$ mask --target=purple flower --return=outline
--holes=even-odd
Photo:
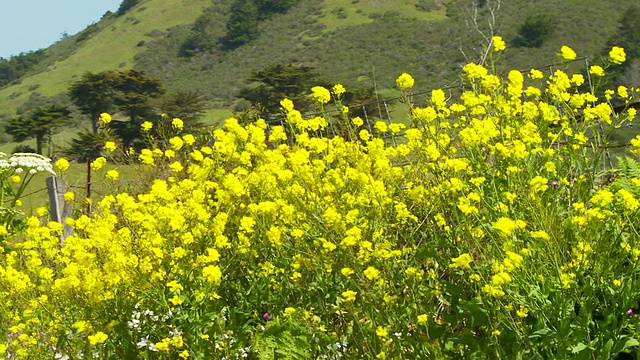
[[[627,316],[632,316],[634,313],[633,309],[631,308],[627,310],[626,313]]]
[[[263,314],[263,318],[266,319],[270,318],[269,317],[269,313],[267,312]]]

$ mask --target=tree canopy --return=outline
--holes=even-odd
[[[5,131],[13,137],[14,141],[19,142],[32,138],[36,139],[36,149],[37,153],[42,154],[45,137],[51,133],[52,129],[56,127],[68,117],[70,112],[67,108],[55,105],[49,105],[36,108],[29,114],[10,119],[5,125]]]
[[[113,98],[114,94],[114,85],[117,78],[115,72],[109,71],[97,73],[96,74],[88,72],[83,75],[82,78],[71,85],[68,92],[69,97],[82,113],[90,117],[92,129],[95,134],[98,130],[98,122],[100,114],[104,112],[110,112],[114,106]]]
[[[241,90],[238,95],[239,97],[247,100],[263,109],[263,115],[278,112],[280,106],[279,102],[285,97],[293,101],[298,109],[303,109],[308,106],[309,102],[306,96],[312,86],[316,85],[317,75],[314,68],[308,66],[292,64],[274,64],[268,66],[262,70],[252,73],[248,79],[251,85]]]

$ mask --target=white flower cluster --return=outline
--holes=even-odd
[[[47,172],[53,175],[56,175],[53,169],[50,158],[34,153],[15,153],[6,160],[7,155],[0,152],[0,170],[11,168],[14,168],[15,173],[19,174],[26,170],[31,174],[35,174],[39,172]]]

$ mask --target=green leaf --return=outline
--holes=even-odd
[[[437,324],[433,323],[429,323],[428,328],[428,335],[431,340],[435,340],[441,337],[444,333],[446,329],[444,326]]]
[[[639,346],[640,344],[640,342],[634,338],[629,338],[625,343],[622,348],[622,350],[625,350],[629,348]]]
[[[548,328],[543,328],[545,329],[541,329],[534,332],[530,335],[529,336],[530,339],[536,338],[540,338],[552,336],[555,336],[556,332]]]
[[[577,354],[581,352],[587,348],[587,347],[588,346],[583,343],[578,343],[578,344],[574,346],[571,348],[571,352],[574,354]]]

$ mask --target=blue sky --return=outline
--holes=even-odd
[[[48,47],[62,38],[62,32],[72,35],[82,30],[93,22],[98,22],[106,11],[116,11],[123,0],[0,0],[0,57],[7,58],[12,55]]]

